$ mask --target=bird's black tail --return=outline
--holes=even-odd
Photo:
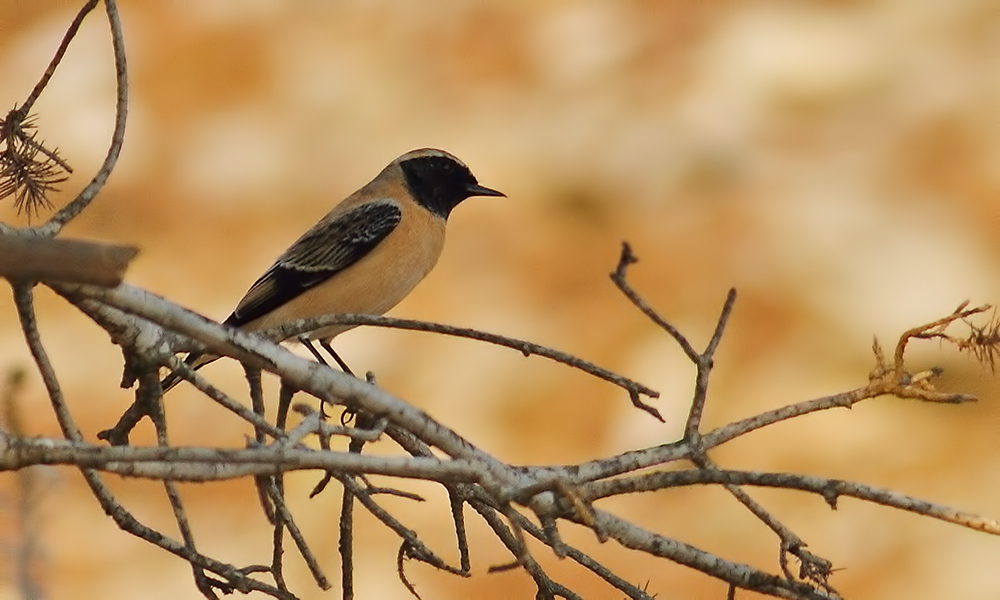
[[[219,358],[216,356],[203,354],[201,353],[190,353],[183,362],[195,371]],[[183,380],[181,376],[175,372],[171,372],[162,381],[160,385],[164,394]]]

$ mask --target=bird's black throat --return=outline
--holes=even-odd
[[[482,189],[468,167],[446,156],[420,156],[403,161],[400,165],[407,185],[415,200],[430,211],[444,219],[448,217],[452,209],[468,197],[482,195],[476,191]]]

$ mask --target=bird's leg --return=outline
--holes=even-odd
[[[298,336],[298,341],[307,348],[317,361],[326,366],[330,366],[324,358],[311,342],[305,335]]]
[[[306,335],[302,335],[298,337],[298,341],[305,346],[319,363],[329,367],[329,364],[321,354],[315,347]],[[329,416],[325,411],[325,401],[321,400],[320,412],[323,419],[327,419]]]
[[[346,363],[331,346],[328,340],[320,340],[321,347],[327,351],[337,363],[344,373],[354,376],[353,372]]]
[[[348,375],[355,376],[353,372],[346,363],[331,346],[327,340],[320,340],[319,343],[323,349],[325,349],[343,371]],[[322,365],[329,366],[329,364],[315,347],[310,339],[305,335],[301,335],[298,339]],[[345,411],[341,420],[349,422],[354,416],[353,411]],[[328,416],[325,412],[325,402],[321,408],[324,418]]]
[[[319,343],[331,356],[345,373],[354,376],[353,372],[346,363],[332,347],[328,340],[320,340]],[[346,426],[355,418],[355,412],[348,408],[345,409],[341,416],[341,425]]]

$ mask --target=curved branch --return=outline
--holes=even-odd
[[[101,190],[116,165],[124,140],[127,116],[128,96],[128,83],[124,36],[115,0],[104,0],[111,30],[117,83],[115,125],[109,149],[103,164],[90,182],[75,198],[52,217],[48,222],[34,230],[38,235],[53,236],[59,233],[64,225],[74,218],[90,204]]]

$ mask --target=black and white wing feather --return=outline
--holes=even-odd
[[[225,323],[232,326],[239,326],[252,322],[347,268],[368,254],[398,226],[402,217],[401,208],[390,199],[365,203],[321,221],[308,231],[283,253],[264,275],[253,284]]]

